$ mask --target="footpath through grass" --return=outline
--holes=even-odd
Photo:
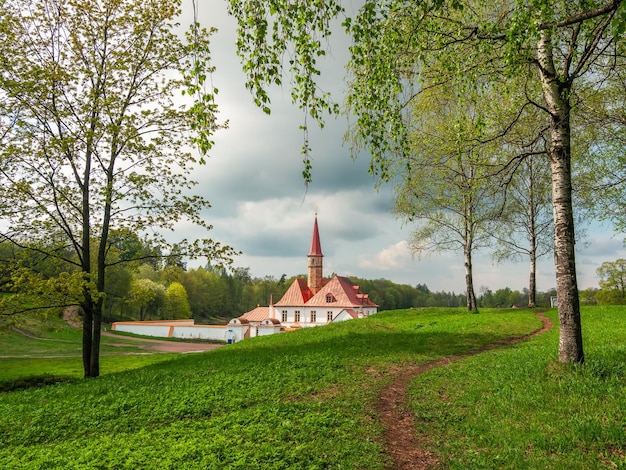
[[[541,325],[533,313],[524,311],[486,312],[474,316],[457,309],[414,310],[381,313],[362,321],[354,321],[243,341],[208,353],[182,356],[178,359],[122,373],[111,374],[95,379],[0,394],[0,468],[40,468],[191,469],[384,468],[386,463],[380,429],[373,406],[381,389],[393,378],[391,372],[408,362],[427,361],[535,330]]]
[[[367,319],[249,340],[204,354],[186,355],[171,361],[95,379],[0,394],[0,468],[232,469],[343,468],[384,469],[389,463],[383,451],[382,432],[374,407],[379,394],[404,364],[431,361],[443,356],[456,355],[538,329],[542,323],[532,312],[523,310],[486,310],[475,316],[456,309],[416,309],[378,314]],[[558,367],[555,362],[557,330],[511,347],[466,358],[416,377],[411,389],[412,403],[417,415],[417,431],[428,433],[432,451],[437,452],[444,468],[624,468],[624,439],[626,312],[622,309],[595,309],[582,312],[588,362],[584,368]]]
[[[411,406],[416,416],[416,427],[420,435],[428,436],[429,448],[440,460],[442,469],[626,469],[626,308],[622,306],[582,308],[584,347],[587,360],[584,366],[565,366],[556,361],[558,342],[558,320],[556,311],[550,311],[549,316],[556,326],[548,333],[511,347],[484,353],[423,374],[413,381],[410,390]]]

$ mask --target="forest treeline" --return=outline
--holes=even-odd
[[[181,285],[184,289],[191,314],[197,323],[222,323],[253,309],[257,306],[266,306],[279,300],[297,277],[305,277],[304,274],[288,277],[284,274],[278,278],[273,276],[255,277],[251,275],[249,268],[236,268],[229,270],[209,266],[191,269],[169,266],[159,271],[148,265],[141,265],[128,285],[117,284],[118,292],[108,298],[105,308],[105,321],[112,321],[136,319],[185,318],[183,307],[179,310],[168,308],[168,291],[171,285]],[[466,294],[450,291],[431,291],[426,284],[398,284],[386,279],[371,280],[351,277],[352,281],[379,306],[379,311],[417,307],[463,307],[466,303]],[[528,292],[505,288],[494,291],[482,289],[478,299],[482,307],[496,307],[527,306]],[[538,295],[539,306],[550,307],[550,297],[556,295],[555,289]],[[151,297],[146,295],[146,291],[161,292]],[[146,302],[148,296],[153,300]]]
[[[108,322],[130,320],[176,319],[193,317],[197,323],[223,323],[259,306],[279,301],[296,277],[304,277],[304,273],[290,278],[285,274],[277,278],[273,276],[253,277],[249,268],[227,268],[210,266],[188,269],[181,257],[170,257],[163,259],[151,256],[152,248],[141,244],[137,238],[129,236],[120,239],[120,251],[117,256],[132,255],[139,258],[145,258],[144,262],[114,265],[108,272],[107,287],[103,309],[103,321]],[[370,280],[352,277],[351,280],[379,306],[379,311],[415,307],[451,307],[464,306],[466,302],[465,293],[431,291],[426,284],[409,285],[396,283],[385,279]],[[15,293],[21,288],[14,280],[16,266],[26,264],[36,267],[42,278],[48,281],[72,275],[72,267],[48,258],[36,259],[23,250],[7,244],[0,244],[0,290],[6,294]],[[486,288],[481,290],[480,300],[483,307],[526,305],[529,293],[516,291],[506,288],[492,292]],[[541,306],[549,306],[552,291],[539,295]]]
[[[130,257],[143,260],[120,264],[113,263],[107,274],[107,289],[104,299],[104,321],[141,320],[193,318],[198,323],[224,323],[260,305],[265,306],[278,301],[297,277],[305,277],[304,273],[289,278],[285,273],[278,278],[272,276],[254,277],[248,267],[217,267],[209,265],[189,270],[182,256],[163,257],[152,247],[131,234],[125,233],[118,238],[115,260]],[[351,277],[352,281],[379,306],[379,311],[417,307],[462,307],[466,305],[466,294],[449,291],[432,291],[424,282],[413,285],[395,283],[386,279],[373,280]],[[77,268],[49,257],[33,255],[32,251],[19,248],[3,242],[0,246],[0,291],[6,294],[18,293],[22,288],[16,280],[21,269],[26,266],[36,269],[44,283],[55,282],[67,301],[72,293],[68,285]],[[580,291],[580,302],[587,305],[626,303],[626,288],[625,284],[626,260],[602,263],[597,271],[600,278],[600,287]],[[484,285],[477,296],[479,307],[524,307],[528,305],[529,293],[527,289],[520,291],[506,287],[493,291]],[[556,289],[536,294],[537,307],[548,308],[556,295]],[[69,280],[64,283],[57,280],[65,278]]]
[[[151,256],[154,249],[142,244],[137,238],[127,234],[121,237],[118,256],[132,255],[145,261],[116,265],[108,273],[107,291],[104,302],[104,321],[172,319],[192,317],[198,323],[224,323],[260,305],[265,306],[278,301],[297,277],[305,277],[304,274],[288,277],[284,274],[278,278],[272,276],[254,277],[248,267],[228,268],[210,266],[188,269],[182,258],[175,256],[163,259]],[[449,291],[432,291],[424,282],[414,285],[398,284],[386,279],[373,280],[351,277],[352,281],[379,306],[379,311],[417,307],[461,307],[466,305],[466,294]],[[29,264],[36,267],[43,278],[52,280],[72,273],[72,268],[49,258],[37,259],[26,255],[26,250],[17,250],[7,244],[0,244],[0,289],[5,293],[16,292],[20,287],[14,282],[16,265]],[[600,289],[591,288],[581,292],[580,299],[582,304],[626,303],[623,283],[618,282],[626,269],[624,259],[605,263],[597,270],[601,278]],[[525,307],[528,303],[528,289],[520,291],[506,287],[494,291],[484,286],[479,290],[478,301],[480,307]],[[556,294],[556,289],[537,293],[537,307],[548,308]]]

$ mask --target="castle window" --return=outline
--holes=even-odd
[[[287,320],[287,312],[286,310],[282,310],[282,322],[286,322]]]
[[[311,323],[315,323],[316,321],[316,311],[311,311],[310,314],[310,321]]]
[[[296,322],[300,322],[300,312],[301,311],[297,310],[295,312],[295,317],[294,321]]]
[[[332,311],[328,311],[327,314],[327,322],[331,322],[333,318],[333,313]]]

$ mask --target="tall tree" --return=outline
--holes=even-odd
[[[597,269],[597,273],[600,278],[600,283],[601,291],[596,294],[596,299],[602,304],[626,304],[626,259],[619,259],[612,262],[605,262]]]
[[[175,33],[180,1],[162,0],[127,0],[80,2],[60,0],[6,0],[0,4],[1,28],[13,41],[0,45],[0,99],[10,114],[3,121],[12,123],[1,151],[2,237],[24,247],[32,247],[50,257],[61,257],[78,271],[62,278],[70,284],[65,290],[71,294],[64,302],[80,305],[83,313],[83,363],[85,377],[98,376],[101,320],[106,291],[106,271],[109,265],[132,261],[109,255],[111,247],[119,241],[110,232],[127,230],[142,236],[152,235],[150,246],[163,247],[164,252],[170,251],[159,229],[173,229],[177,222],[187,220],[207,230],[211,227],[201,218],[201,211],[209,205],[205,199],[190,193],[195,183],[189,176],[198,162],[190,150],[196,143],[205,152],[210,146],[210,136],[216,127],[213,91],[204,89],[209,33],[194,26],[186,43]],[[233,251],[209,239],[178,243],[178,253],[226,260]],[[182,93],[191,98],[173,100]]]
[[[499,84],[504,76],[516,80],[521,88],[532,82],[541,89],[541,96],[530,95],[520,114],[531,104],[544,112],[548,123],[549,141],[547,150],[551,166],[554,221],[554,248],[560,324],[559,361],[582,363],[584,358],[576,276],[574,219],[572,207],[571,158],[571,115],[579,110],[575,86],[591,80],[598,84],[615,67],[618,48],[623,47],[626,13],[623,0],[597,1],[550,1],[478,2],[474,0],[444,1],[366,0],[354,18],[348,17],[340,1],[305,2],[249,0],[230,0],[231,12],[237,17],[240,30],[238,45],[255,99],[264,107],[268,107],[267,84],[281,83],[284,53],[290,53],[288,71],[295,76],[293,98],[314,118],[322,118],[322,111],[332,109],[332,102],[314,86],[320,71],[316,61],[325,52],[322,46],[331,33],[333,19],[342,18],[352,38],[350,70],[349,112],[356,115],[356,135],[372,157],[371,170],[384,179],[389,177],[389,155],[407,155],[412,116],[406,105],[417,99],[425,83],[459,87]],[[506,132],[515,125],[511,122],[494,135]]]
[[[395,213],[410,221],[416,221],[418,225],[412,236],[411,246],[416,252],[433,251],[459,251],[463,254],[468,311],[478,311],[474,285],[473,264],[472,260],[475,251],[489,243],[489,228],[499,211],[498,187],[490,177],[492,158],[486,155],[489,149],[485,146],[477,146],[476,141],[480,138],[481,128],[476,121],[483,119],[480,110],[472,103],[473,97],[455,96],[455,90],[434,87],[425,92],[422,100],[414,104],[413,134],[410,138],[409,154],[394,158],[389,170],[401,181],[395,191]]]
[[[528,307],[536,306],[536,294],[537,260],[552,251],[554,238],[552,209],[550,163],[547,154],[548,140],[547,133],[549,124],[544,113],[535,106],[529,106],[528,97],[533,95],[537,100],[541,97],[537,86],[527,77],[522,88],[520,80],[511,81],[504,79],[496,89],[505,93],[494,95],[489,106],[490,125],[492,129],[499,130],[505,128],[507,132],[501,132],[493,141],[499,148],[501,168],[497,168],[501,181],[503,206],[499,218],[499,223],[494,225],[492,233],[496,245],[493,255],[496,261],[529,259]],[[507,129],[511,123],[515,124]]]
[[[182,284],[178,282],[172,282],[165,292],[165,299],[164,318],[169,319],[187,319],[192,318],[192,313],[189,304],[186,290]]]
[[[493,236],[499,244],[493,255],[498,261],[515,259],[526,256],[529,262],[528,306],[532,308],[536,306],[537,285],[536,280],[538,259],[550,253],[553,248],[553,220],[551,207],[549,161],[542,155],[537,156],[531,155],[521,160],[511,181],[507,186],[506,201],[500,220],[500,224],[496,224]]]

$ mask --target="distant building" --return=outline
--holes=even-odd
[[[258,336],[284,330],[325,325],[332,322],[363,318],[376,313],[378,306],[370,300],[368,294],[364,293],[346,277],[336,275],[331,279],[323,280],[323,257],[316,214],[313,230],[311,246],[308,256],[308,279],[297,278],[279,301],[266,307],[258,307],[230,321],[227,327],[236,329],[238,338]]]
[[[316,214],[310,251],[308,255],[308,272],[307,279],[297,278],[279,301],[274,304],[272,299],[269,306],[260,306],[230,321],[226,327],[222,326],[194,325],[193,320],[124,322],[115,322],[112,326],[112,330],[159,337],[169,337],[224,340],[229,343],[256,336],[263,336],[305,327],[322,326],[330,323],[365,317],[377,313],[378,305],[370,300],[368,294],[364,293],[346,277],[335,276],[331,279],[323,280],[323,258]]]

